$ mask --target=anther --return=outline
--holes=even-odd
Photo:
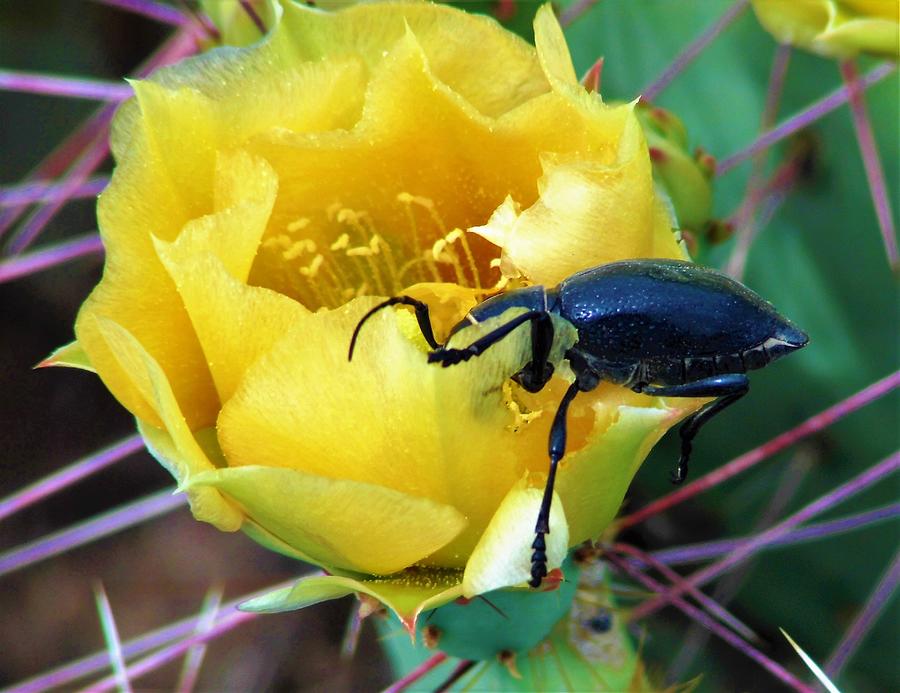
[[[322,254],[317,254],[309,265],[305,267],[301,267],[299,271],[304,276],[311,278],[315,277],[324,261],[324,258]]]
[[[342,233],[329,247],[331,251],[336,251],[346,249],[349,245],[349,235],[346,233]]]
[[[286,228],[289,233],[294,233],[307,227],[311,221],[308,217],[301,217],[287,224]]]

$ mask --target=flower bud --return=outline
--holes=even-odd
[[[900,2],[896,0],[752,0],[754,10],[761,24],[778,42],[797,46],[827,57],[849,58],[861,53],[897,60],[900,55]]]

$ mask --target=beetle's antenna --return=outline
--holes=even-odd
[[[533,310],[516,317],[485,335],[466,347],[458,349],[454,348],[446,349],[442,347],[438,348],[428,356],[429,363],[439,363],[445,368],[468,360],[483,353],[486,349],[500,341],[521,325],[531,321],[540,322],[543,332],[539,332],[543,339],[539,344],[546,340],[546,330],[549,330],[549,341],[552,345],[552,323],[549,318],[549,314],[544,310]],[[542,352],[538,351],[533,360],[537,363],[546,363],[546,356],[540,357]],[[541,365],[541,373],[545,369]]]
[[[363,316],[357,324],[352,335],[348,352],[348,361],[352,361],[354,350],[361,328],[374,314],[387,307],[400,304],[410,306],[415,309],[417,321],[423,336],[432,349],[437,349],[441,346],[435,339],[431,323],[427,304],[405,295],[390,298],[376,305]]]

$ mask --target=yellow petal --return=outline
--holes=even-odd
[[[349,54],[359,55],[370,70],[375,71],[385,59],[385,49],[399,41],[408,30],[424,48],[427,61],[438,79],[487,116],[500,114],[533,97],[548,90],[548,85],[539,67],[532,47],[488,17],[468,14],[445,6],[424,3],[382,2],[377,4],[359,3],[337,13],[317,12],[296,3],[285,4],[285,30],[279,38],[290,39],[296,58],[317,61],[326,56]],[[474,44],[490,54],[491,61],[482,60],[483,52],[470,50]],[[511,83],[517,84],[515,91],[505,87]]]
[[[395,256],[411,257],[414,243],[408,206],[397,199],[404,191],[435,202],[435,212],[447,228],[470,226],[505,196],[509,185],[532,190],[536,159],[530,146],[531,164],[509,166],[501,179],[491,161],[509,160],[506,152],[525,142],[493,136],[490,121],[436,78],[415,35],[402,33],[369,84],[364,115],[353,130],[308,134],[279,130],[253,140],[250,147],[269,161],[278,173],[281,184],[280,197],[289,213],[276,206],[272,226],[285,229],[300,217],[308,222],[305,234],[321,249],[326,249],[349,229],[327,210],[334,207],[358,212],[375,221],[375,231],[387,239]],[[259,283],[286,293],[296,293],[281,253],[264,252],[256,264]],[[435,222],[429,218],[419,221],[419,235],[435,240]],[[369,290],[384,294],[393,293],[387,285],[373,285]],[[471,190],[471,195],[448,195],[449,190]],[[322,303],[304,295],[300,296],[308,306]]]
[[[457,508],[470,522],[458,538],[429,559],[429,564],[462,567],[506,493],[527,469],[545,472],[547,459],[534,451],[546,449],[546,428],[543,423],[517,433],[512,430],[516,418],[507,406],[502,386],[527,360],[528,325],[476,359],[447,369],[428,363],[419,336],[414,317],[406,310],[384,310],[367,322],[359,338],[352,363],[346,362],[350,336],[361,315],[374,301],[366,298],[338,310],[311,314],[298,321],[273,348],[250,367],[239,389],[224,407],[218,425],[222,447],[231,466],[256,465],[293,468],[315,475],[376,484]],[[476,335],[466,330],[466,339]]]
[[[235,279],[246,282],[276,198],[278,182],[273,170],[265,161],[239,150],[218,155],[215,174],[214,213],[192,220],[185,225],[174,243],[178,257],[185,258],[193,254],[212,253]]]
[[[101,320],[109,320],[126,327],[165,372],[191,427],[200,428],[213,424],[219,406],[217,396],[198,341],[173,284],[157,259],[151,244],[147,249],[148,254],[135,262],[134,274],[139,274],[152,263],[157,266],[144,274],[139,284],[119,284],[127,274],[122,266],[113,267],[112,261],[108,259],[104,281],[91,295],[80,310],[75,329],[79,344],[83,346],[98,374],[114,396],[136,416],[158,427],[164,425],[154,410],[142,396],[129,373],[122,369],[119,359],[98,329]]]
[[[97,328],[122,369],[129,375],[132,385],[158,420],[163,421],[164,427],[160,428],[139,419],[139,425],[151,451],[157,454],[179,483],[184,483],[191,475],[214,468],[189,428],[167,379],[159,365],[126,329],[109,320],[98,318]],[[241,515],[217,494],[189,495],[196,518],[208,522],[225,531],[235,531],[240,525]]]
[[[218,259],[208,254],[193,254],[179,255],[178,250],[160,243],[157,249],[177,284],[203,349],[221,401],[225,402],[230,399],[249,366],[270,349],[296,319],[307,311],[293,300],[264,288],[249,287],[233,279]]]
[[[218,406],[218,400],[198,342],[174,285],[156,256],[150,233],[165,239],[174,238],[191,216],[180,201],[171,180],[156,168],[160,155],[151,145],[144,129],[140,124],[140,112],[135,102],[129,102],[118,112],[114,122],[112,143],[119,159],[115,175],[98,202],[98,215],[101,234],[107,252],[103,278],[80,310],[75,328],[78,340],[107,387],[136,416],[158,427],[163,425],[156,413],[141,396],[97,329],[98,318],[109,319],[126,328],[163,368],[191,426],[199,429],[214,422]],[[212,210],[204,208],[198,215]]]
[[[175,444],[185,461],[185,465],[179,469],[177,478],[181,481],[190,474],[213,467],[194,439],[181,411],[166,377],[159,365],[147,352],[137,339],[125,328],[110,320],[99,318],[97,322],[97,328],[121,366],[128,373],[133,385],[160,420],[163,421]]]
[[[560,157],[545,157],[539,200],[518,215],[510,228],[511,210],[508,200],[494,215],[488,225],[495,221],[505,227],[495,232],[478,227],[469,230],[496,240],[504,239],[503,259],[507,266],[538,284],[553,285],[581,269],[627,258],[660,256],[681,258],[682,254],[666,221],[660,217],[654,192],[650,162],[641,128],[633,114],[629,110],[625,121],[616,161],[608,166]]]
[[[493,211],[486,224],[470,227],[468,231],[483,237],[492,243],[502,248],[511,243],[512,234],[521,211],[520,205],[508,194],[502,204]],[[514,271],[511,266],[510,272]]]
[[[222,211],[189,223],[174,243],[155,240],[156,251],[178,289],[200,342],[221,401],[229,399],[247,368],[281,336],[295,318],[308,312],[293,300],[263,288],[244,285],[270,212],[277,184],[271,170],[265,162],[242,153],[220,156],[217,179],[217,205]]]
[[[186,491],[192,513],[196,519],[213,524],[218,530],[233,532],[241,528],[245,518],[243,512],[232,504],[213,488],[202,487]],[[175,479],[180,481],[189,477],[192,472],[190,466],[194,461],[191,454],[183,452],[184,445],[180,448],[167,431],[138,420],[138,430],[149,452]]]
[[[465,527],[466,519],[453,508],[425,498],[418,498],[377,485],[345,480],[336,480],[285,468],[246,466],[211,471],[191,476],[185,484],[186,488],[211,487],[219,490],[238,503],[252,520],[290,546],[311,557],[316,563],[371,574],[390,574],[407,567],[451,541]]]
[[[247,536],[265,548],[290,558],[314,565],[316,560],[273,534],[251,519],[245,517],[241,529]],[[354,571],[341,571],[333,566],[328,566],[329,573],[341,575],[346,572],[346,576],[357,576]],[[202,487],[197,491],[214,491],[214,489]]]
[[[200,352],[195,331],[185,324],[186,314],[170,278],[153,257],[141,257],[128,272],[115,261],[111,260],[106,279],[90,298],[84,313],[109,316],[136,334],[146,349],[162,364],[193,429],[212,424],[218,405],[215,390],[209,388],[207,362],[211,361],[233,373],[240,363],[216,361],[214,357],[226,355],[222,347],[211,355]],[[278,183],[271,169],[265,162],[240,152],[219,155],[215,172],[213,206],[218,212],[188,222],[178,237],[177,251],[169,253],[169,276],[184,276],[173,271],[174,253],[188,264],[194,261],[186,259],[202,252],[214,253],[237,279],[246,280],[274,201]],[[115,360],[91,329],[91,321],[79,320],[79,331],[98,353],[98,370],[112,389],[127,392],[124,403],[140,417],[157,426],[163,425],[142,404],[140,397],[128,385],[128,376],[115,366]],[[199,295],[197,290],[209,292],[202,279],[194,275],[201,285],[181,286],[183,300],[194,299],[192,305],[195,314],[205,310],[223,310],[216,320],[227,314],[224,297],[216,294]],[[144,272],[148,283],[140,293],[130,280]],[[119,281],[126,281],[131,290],[119,293]],[[228,393],[234,388],[232,382],[223,385]],[[161,320],[169,320],[165,330],[157,322]],[[224,320],[228,330],[239,326]],[[207,325],[207,333],[221,329]]]
[[[651,406],[634,406],[648,397],[622,392],[606,398],[599,397],[593,402],[594,428],[584,446],[564,460],[559,471],[556,488],[565,505],[569,526],[571,544],[576,545],[588,539],[597,539],[599,535],[615,518],[633,477],[653,446],[672,425],[695,409],[706,400],[692,399],[650,400]],[[627,404],[616,404],[616,399],[622,398]]]
[[[559,85],[566,84],[579,87],[579,84],[565,38],[551,4],[547,3],[541,6],[535,15],[534,24],[535,46],[541,65],[550,82]]]
[[[544,492],[539,488],[529,488],[522,479],[509,492],[500,505],[467,563],[463,580],[463,596],[469,598],[497,589],[523,584],[531,578],[531,546],[535,539],[535,525]],[[550,532],[545,536],[548,570],[558,568],[565,558],[570,544],[568,527],[562,501],[555,492],[550,514]]]
[[[189,149],[179,151],[197,158],[195,165],[211,173],[216,152],[240,147],[255,134],[279,127],[302,133],[353,127],[360,114],[365,94],[365,65],[351,52],[332,56],[327,60],[298,61],[296,42],[288,30],[280,29],[266,41],[250,49],[237,51],[212,51],[159,70],[148,80],[133,83],[142,111],[143,126],[159,146],[159,151],[177,137],[180,125],[189,126],[196,139],[183,139],[178,144]],[[179,185],[185,183],[186,161],[175,167],[165,167]]]

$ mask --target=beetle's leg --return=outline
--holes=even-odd
[[[569,364],[576,377],[579,387],[582,392],[588,392],[593,390],[600,384],[602,377],[592,367],[587,361],[582,354],[574,349],[570,349],[565,352],[565,357],[569,362]]]
[[[534,550],[531,560],[531,579],[528,584],[534,588],[539,587],[543,579],[547,574],[547,567],[546,544],[544,535],[550,533],[549,522],[549,517],[554,488],[556,472],[559,460],[564,456],[566,444],[566,419],[567,411],[571,402],[580,389],[576,380],[568,388],[561,401],[554,418],[549,438],[549,446],[550,466],[543,496],[535,528],[536,537],[532,545]]]
[[[553,376],[554,366],[549,362],[549,358],[554,338],[554,330],[552,321],[549,313],[543,312],[540,317],[534,319],[531,324],[532,359],[520,372],[513,376],[513,380],[519,383],[526,391],[534,393],[539,392]]]
[[[546,311],[529,311],[516,317],[480,338],[465,348],[450,348],[436,347],[435,351],[429,353],[428,358],[429,363],[440,363],[444,368],[470,359],[481,354],[488,348],[505,337],[522,324],[529,321],[542,320],[549,317]]]
[[[350,343],[348,353],[348,360],[352,360],[356,342],[360,331],[364,323],[376,313],[387,307],[400,304],[414,307],[418,324],[423,336],[432,349],[439,349],[440,345],[435,339],[431,323],[427,304],[405,295],[390,298],[376,305],[365,314],[356,325]]]
[[[735,402],[749,391],[749,378],[743,374],[725,374],[706,378],[685,384],[672,386],[660,386],[646,385],[633,388],[639,392],[653,396],[698,397],[712,396],[719,397],[686,419],[679,431],[682,443],[680,461],[672,474],[672,483],[681,484],[688,474],[688,464],[692,448],[692,441],[701,427],[714,416]]]

